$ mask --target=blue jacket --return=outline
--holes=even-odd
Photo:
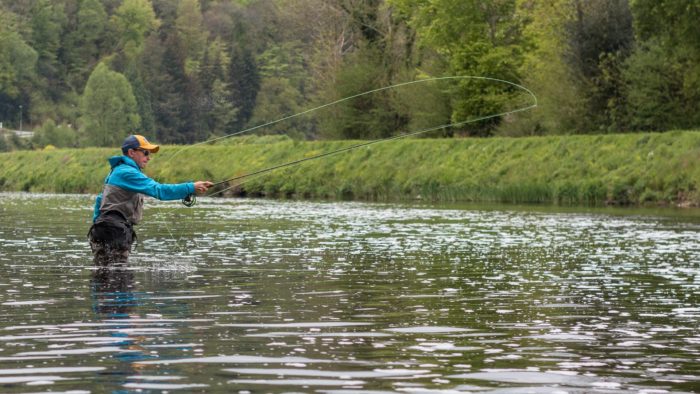
[[[181,199],[195,192],[194,183],[190,182],[178,184],[161,184],[150,178],[143,173],[134,160],[126,156],[114,156],[108,159],[111,166],[111,172],[105,179],[103,192],[98,195],[94,206],[93,223],[97,220],[101,213],[108,211],[118,211],[134,225],[141,220],[143,205],[143,194],[161,200],[174,200]]]

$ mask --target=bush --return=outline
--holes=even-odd
[[[51,145],[57,147],[76,147],[78,144],[78,135],[76,131],[66,124],[56,125],[53,120],[49,119],[36,130],[32,141],[35,146],[44,147]]]

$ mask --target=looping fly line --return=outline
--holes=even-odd
[[[222,136],[212,138],[207,140],[192,144],[178,151],[170,157],[167,163],[173,159],[179,154],[193,147],[204,144],[208,144],[250,132],[292,119],[298,117],[357,98],[371,94],[410,85],[449,80],[469,79],[489,81],[503,83],[517,88],[529,94],[533,100],[532,105],[506,112],[487,116],[486,117],[442,125],[421,132],[426,132],[453,127],[492,118],[506,115],[531,109],[538,105],[537,98],[534,93],[522,85],[506,80],[496,78],[476,76],[448,76],[444,77],[435,77],[400,83],[367,91],[353,95],[306,110],[271,121]],[[415,133],[408,133],[403,136],[417,135]]]
[[[306,114],[346,101],[369,94],[403,86],[434,81],[462,79],[476,79],[504,83],[515,87],[529,94],[533,101],[530,105],[503,112],[427,128],[390,137],[359,143],[351,146],[305,158],[291,161],[241,175],[236,176],[215,182],[213,186],[217,186],[251,177],[258,176],[268,172],[345,152],[375,144],[415,136],[433,131],[442,130],[490,119],[528,110],[537,106],[537,98],[532,91],[521,85],[508,81],[495,78],[471,76],[451,76],[447,77],[439,77],[401,83],[368,91],[348,97],[266,123],[224,136],[208,140],[191,146],[212,142],[242,134],[260,128],[268,126]],[[208,196],[220,194],[244,183],[240,182],[209,194]],[[187,206],[193,206],[196,200],[194,196],[190,196],[182,202]]]
[[[198,145],[213,143],[228,138],[247,133],[301,116],[357,98],[374,93],[406,86],[431,82],[453,80],[480,80],[505,84],[516,88],[526,93],[531,97],[532,101],[529,105],[507,111],[441,125],[380,139],[363,142],[351,146],[305,158],[283,163],[259,170],[225,179],[214,183],[214,186],[223,185],[231,182],[254,177],[279,169],[326,157],[379,143],[415,136],[434,131],[447,129],[529,110],[538,106],[537,96],[529,89],[519,84],[502,79],[478,76],[447,76],[445,77],[437,77],[405,82],[379,88],[356,94],[268,122],[226,135],[210,139],[190,145],[174,153],[164,165],[166,165],[179,154]],[[194,194],[183,199],[182,203],[187,206],[192,206],[197,202]],[[208,196],[220,194],[235,187],[240,185],[246,181],[235,184],[209,194]]]

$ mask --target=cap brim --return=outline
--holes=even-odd
[[[144,144],[139,147],[141,148],[149,151],[152,153],[157,153],[159,149],[159,145],[149,144]]]

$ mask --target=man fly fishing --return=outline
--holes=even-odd
[[[142,172],[150,160],[152,154],[158,152],[159,146],[151,143],[142,135],[129,135],[122,144],[122,155],[109,158],[111,170],[104,183],[103,191],[96,198],[93,217],[93,224],[87,233],[96,265],[106,265],[113,263],[126,263],[133,243],[137,237],[132,227],[139,223],[142,218],[144,199],[144,195],[163,200],[173,200],[182,199],[197,193],[205,193],[213,184],[209,181],[200,181],[175,184],[161,184],[150,178]]]

